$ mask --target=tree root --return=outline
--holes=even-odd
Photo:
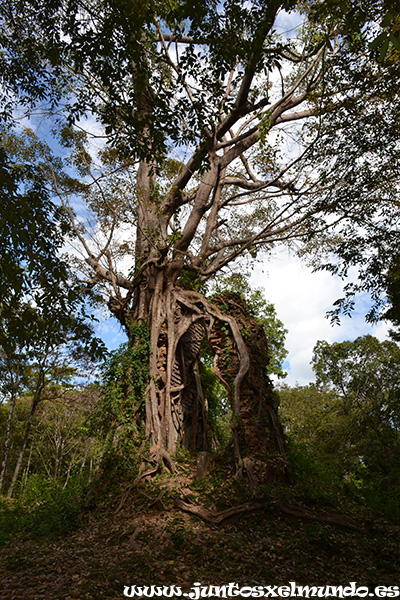
[[[326,523],[357,531],[364,531],[363,526],[351,517],[342,514],[325,512],[321,513],[315,513],[307,509],[301,507],[273,502],[269,500],[247,502],[218,512],[209,510],[199,506],[187,503],[181,500],[176,500],[174,504],[179,509],[197,516],[208,522],[218,524],[227,519],[234,516],[240,515],[246,512],[252,512],[260,510],[279,512],[296,518]]]
[[[174,505],[178,508],[184,511],[198,516],[204,520],[216,524],[218,524],[227,518],[241,514],[245,512],[249,512],[261,509],[261,507],[250,502],[217,512],[206,509],[200,506],[187,503],[181,500],[175,500]]]
[[[164,449],[156,448],[151,454],[151,456],[143,461],[139,470],[139,473],[133,482],[126,489],[123,494],[120,502],[115,512],[115,514],[121,511],[126,501],[134,488],[141,482],[153,476],[162,468],[167,469],[171,472],[176,472],[176,466],[168,452]],[[146,468],[146,464],[151,466]]]
[[[152,452],[150,457],[145,461],[147,462],[159,465],[167,469],[171,472],[176,472],[177,469],[175,463],[171,457],[168,451],[163,448],[157,448]],[[158,471],[158,466],[157,469]]]
[[[119,504],[116,510],[115,509],[115,514],[119,513],[122,509],[124,507],[125,503],[132,491],[137,485],[141,481],[157,473],[159,469],[159,464],[153,468],[149,469],[145,471],[145,470],[141,468],[138,475],[135,479],[134,482],[127,487],[122,496]]]

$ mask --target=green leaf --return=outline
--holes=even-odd
[[[374,40],[370,42],[370,47],[373,49],[378,48],[387,38],[388,37],[386,32],[381,32]]]
[[[388,36],[383,43],[381,48],[380,55],[380,60],[383,61],[386,57],[388,51],[390,40],[390,39]]]

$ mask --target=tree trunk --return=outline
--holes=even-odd
[[[132,285],[124,299],[114,285],[115,295],[109,302],[109,308],[126,328],[129,336],[133,336],[131,323],[147,324],[150,337],[149,381],[145,402],[145,426],[151,449],[151,459],[164,462],[173,470],[173,457],[178,446],[184,446],[192,451],[209,450],[210,438],[207,400],[203,392],[198,364],[198,354],[203,337],[207,336],[215,356],[215,372],[227,388],[234,416],[233,433],[236,467],[238,478],[245,470],[255,487],[257,481],[284,471],[285,465],[282,433],[278,425],[271,385],[265,371],[268,360],[267,342],[260,326],[249,315],[240,299],[230,301],[223,312],[199,293],[179,286],[179,277],[182,272],[187,249],[203,214],[205,203],[209,201],[211,192],[215,188],[212,202],[217,203],[221,190],[218,182],[221,174],[216,161],[205,175],[197,191],[192,213],[173,249],[169,246],[168,235],[170,219],[177,207],[172,196],[160,201],[155,187],[155,169],[143,160],[138,168],[137,183],[138,220],[136,243],[136,268]],[[229,349],[231,363],[224,367],[223,345]],[[247,329],[251,332],[250,339],[246,342],[242,333]],[[261,461],[264,466],[259,469],[257,461]]]
[[[282,432],[278,422],[271,382],[266,373],[268,358],[267,341],[263,329],[249,314],[241,298],[236,295],[216,298],[210,302],[198,292],[183,289],[174,284],[162,269],[156,270],[153,266],[151,275],[146,278],[147,289],[137,295],[142,297],[150,291],[149,281],[154,282],[147,310],[131,312],[130,321],[140,316],[147,323],[150,333],[151,350],[149,369],[149,382],[146,394],[146,432],[150,440],[152,459],[164,461],[169,467],[174,468],[173,457],[178,446],[184,446],[193,452],[206,451],[210,446],[210,435],[207,400],[203,391],[198,363],[200,344],[206,335],[214,354],[214,371],[227,389],[233,413],[232,427],[237,478],[246,473],[253,488],[261,481],[269,481],[284,477],[286,463]]]
[[[14,492],[15,485],[18,477],[27,445],[31,428],[33,422],[37,407],[40,401],[40,393],[36,393],[33,400],[30,413],[26,427],[23,441],[17,460],[12,478],[9,489],[7,495],[8,498],[11,498]]]
[[[266,370],[269,361],[268,342],[263,328],[249,313],[244,302],[238,294],[226,293],[211,300],[234,322],[234,326],[230,325],[230,330],[237,333],[232,335],[221,319],[217,320],[211,332],[210,344],[215,355],[214,362],[215,372],[227,389],[233,413],[233,421],[232,426],[237,478],[246,473],[252,487],[256,488],[260,482],[265,482],[285,478],[287,470],[287,464],[283,434],[277,415],[277,407],[273,391],[273,387]],[[238,383],[238,378],[243,367],[243,357],[247,353],[247,368]]]
[[[146,396],[146,431],[151,441],[152,453],[170,463],[169,457],[173,456],[178,445],[183,445],[192,450],[207,448],[207,406],[201,385],[198,367],[196,363],[201,341],[210,325],[210,317],[203,303],[193,304],[190,292],[178,288],[168,283],[164,286],[160,277],[149,308],[149,322],[151,349],[150,362],[150,380]]]
[[[11,399],[7,421],[4,443],[3,457],[1,466],[0,479],[0,494],[3,488],[5,476],[7,467],[10,444],[12,425],[16,404],[16,396],[13,392]]]
[[[34,444],[34,440],[35,434],[33,434],[29,453],[28,460],[23,479],[22,495],[23,494],[25,493],[26,486],[27,484],[30,467]]]

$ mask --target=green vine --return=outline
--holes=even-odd
[[[228,367],[230,363],[231,354],[230,333],[230,329],[227,324],[223,324],[221,327],[221,331],[223,335],[223,361],[225,366]]]
[[[130,325],[130,340],[122,344],[109,355],[102,368],[102,380],[100,388],[100,399],[90,424],[91,429],[99,433],[107,440],[106,457],[106,462],[114,461],[119,456],[123,464],[123,470],[131,471],[136,464],[138,449],[145,437],[144,427],[145,409],[145,393],[149,378],[150,337],[148,329],[145,325],[136,324]]]

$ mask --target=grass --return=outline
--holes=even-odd
[[[16,535],[35,537],[45,537],[54,539],[60,536],[67,535],[81,525],[81,493],[84,485],[82,481],[71,479],[65,488],[56,484],[44,476],[34,476],[28,483],[24,496],[16,499],[11,499],[2,498],[0,502],[0,544],[5,544]]]

